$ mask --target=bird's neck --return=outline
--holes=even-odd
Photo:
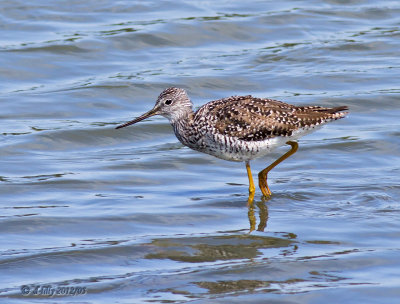
[[[183,132],[187,129],[189,129],[192,127],[194,119],[194,114],[191,108],[190,111],[181,112],[179,116],[176,116],[172,118],[174,119],[170,119],[170,122],[173,127],[175,131],[176,134],[177,130],[179,132]]]
[[[183,144],[187,146],[192,147],[198,139],[193,137],[193,135],[196,135],[194,121],[194,114],[192,110],[186,113],[173,120],[169,120],[174,130],[174,132],[179,141]]]
[[[187,106],[187,107],[182,108],[175,112],[173,114],[171,117],[168,117],[170,122],[172,126],[177,125],[183,125],[192,123],[194,117],[194,113],[192,107]]]

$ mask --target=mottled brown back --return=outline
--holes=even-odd
[[[205,123],[221,134],[247,141],[260,141],[277,136],[291,136],[295,130],[304,129],[322,124],[329,121],[339,119],[345,117],[346,112],[340,112],[349,109],[345,106],[330,108],[325,108],[318,106],[310,106],[300,107],[288,104],[277,100],[257,98],[249,96],[234,96],[210,102],[201,107],[195,114],[195,121],[200,122],[201,117],[208,117]]]

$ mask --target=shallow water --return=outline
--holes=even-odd
[[[254,1],[249,4],[242,1],[199,2],[181,1],[43,1],[16,1],[3,1],[0,9],[1,25],[0,50],[1,126],[0,219],[0,302],[10,303],[71,303],[266,303],[394,303],[400,298],[400,184],[400,89],[399,85],[400,5],[399,1]],[[329,106],[349,105],[350,116],[301,139],[299,152],[270,172],[269,183],[274,196],[263,202],[258,188],[254,206],[247,208],[248,183],[244,164],[223,161],[185,148],[177,141],[167,121],[161,117],[155,117],[129,128],[114,130],[115,126],[149,110],[160,92],[171,85],[186,88],[197,107],[212,99],[244,94],[280,99],[290,103]],[[283,146],[269,157],[252,161],[253,173],[259,171],[288,149]]]

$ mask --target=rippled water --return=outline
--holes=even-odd
[[[329,0],[311,1],[34,1],[9,0],[0,5],[1,170],[0,175],[0,301],[6,303],[51,303],[266,303],[395,303],[400,297],[400,184],[400,88],[399,83],[400,5],[398,1]],[[171,85],[186,88],[196,107],[212,99],[244,94],[280,99],[290,103],[329,106],[349,105],[351,115],[299,140],[299,152],[271,172],[269,182],[274,197],[265,202],[257,188],[255,205],[247,208],[248,183],[244,164],[227,162],[185,148],[177,141],[167,121],[161,117],[155,117],[129,128],[114,130],[115,126],[149,110],[160,92]],[[254,174],[287,150],[282,148],[266,158],[252,161]]]

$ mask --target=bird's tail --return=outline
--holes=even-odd
[[[345,111],[349,109],[348,106],[337,106],[339,107],[329,108],[318,108],[314,109],[314,111],[319,112],[327,113],[332,114],[338,114],[336,113],[343,115],[343,118],[347,113],[348,115],[348,112],[344,112],[344,113],[341,111]]]

